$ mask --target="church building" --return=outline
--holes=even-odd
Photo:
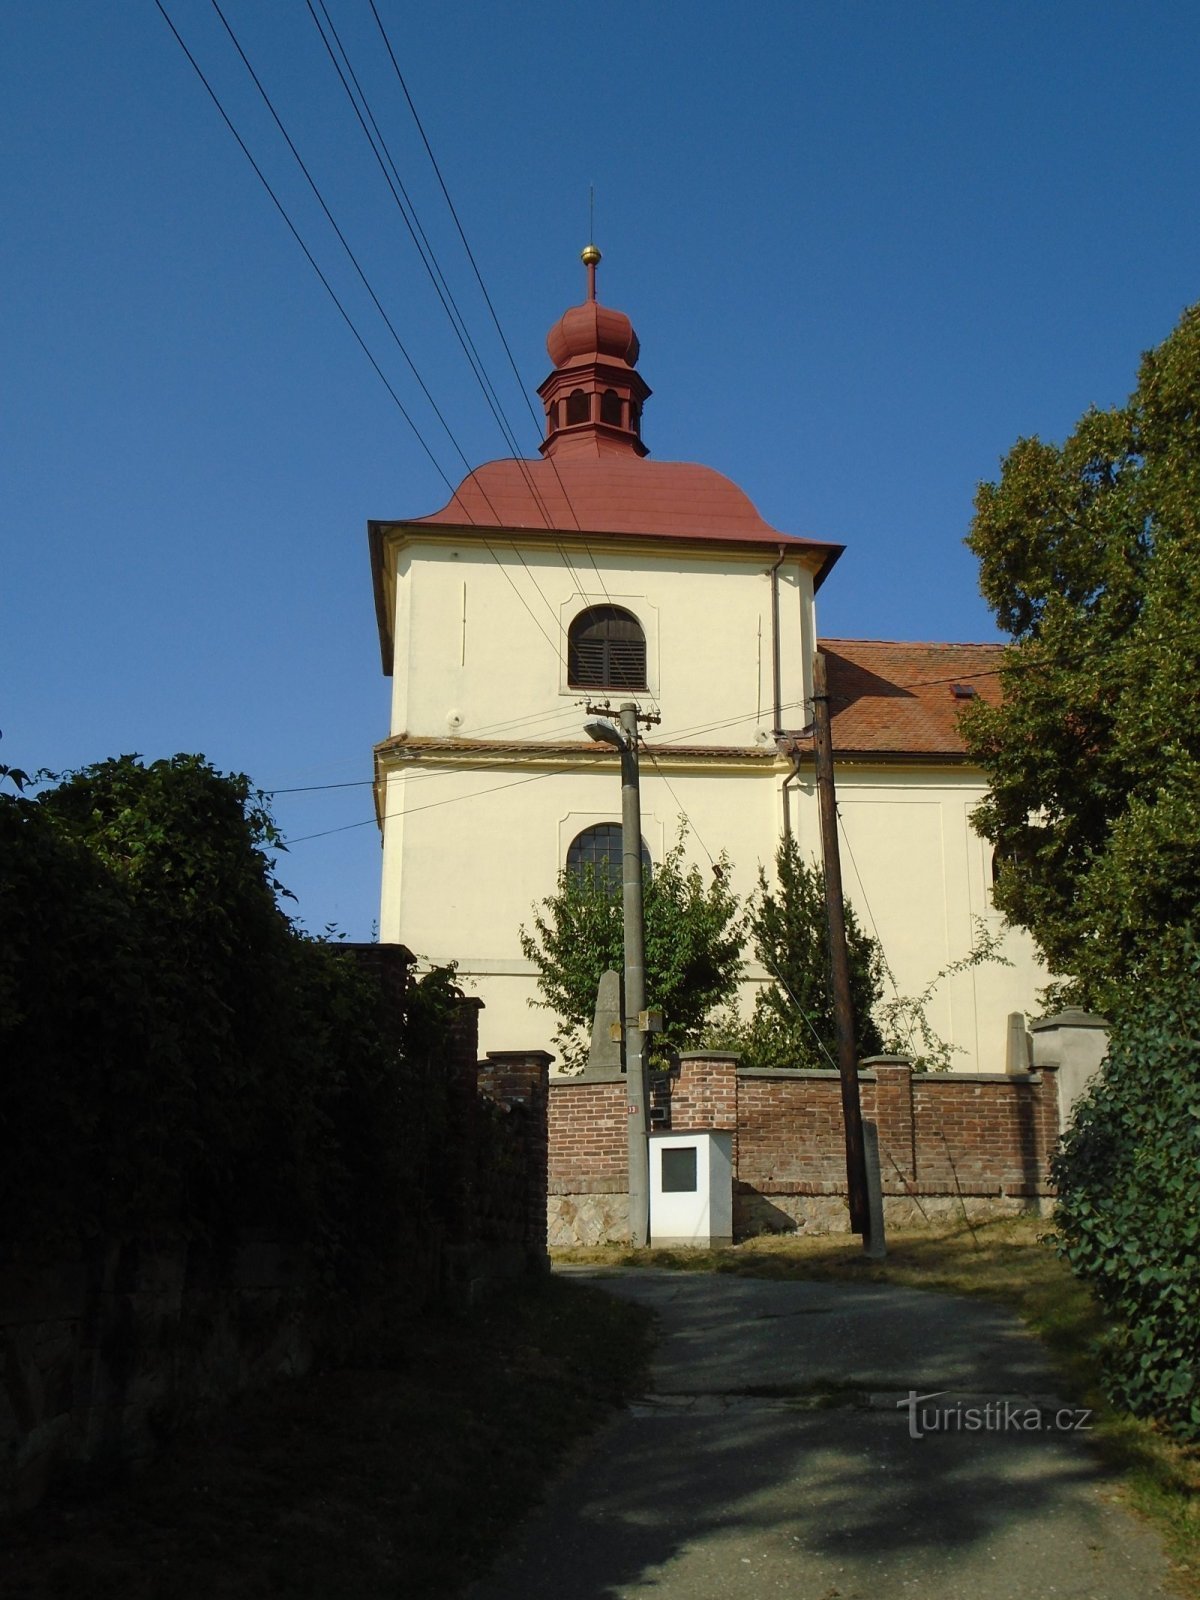
[[[529,1005],[540,997],[518,937],[566,867],[620,853],[620,755],[584,735],[585,704],[633,700],[662,719],[649,729],[641,765],[644,846],[653,864],[675,843],[681,812],[691,821],[689,852],[708,870],[707,852],[729,855],[733,889],[748,896],[788,829],[811,859],[820,858],[810,721],[813,652],[826,655],[847,895],[865,929],[879,937],[899,993],[913,996],[972,946],[976,918],[1001,931],[991,900],[991,847],[971,830],[969,814],[986,789],[957,735],[957,714],[972,694],[995,695],[998,646],[817,638],[814,601],[843,547],[772,528],[737,484],[706,466],[653,460],[643,439],[643,409],[652,392],[638,369],[639,345],[629,317],[596,299],[597,249],[587,246],[587,298],[564,313],[546,338],[552,370],[539,389],[546,423],[538,460],[493,460],[470,473],[444,508],[403,520],[371,521],[369,533],[383,672],[392,678],[390,735],[376,747],[376,804],[384,843],[380,940],[405,944],[426,964],[456,962],[463,987],[485,1001],[479,1031],[483,1049],[552,1049],[553,1015]],[[1010,965],[990,963],[946,979],[931,999],[928,1017],[964,1071],[1004,1070],[1007,1014],[1032,1009],[1043,974],[1027,937],[1009,930],[1003,944]],[[751,962],[745,973],[745,1004],[766,975]]]

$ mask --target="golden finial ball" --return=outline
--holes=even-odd
[[[584,263],[589,266],[599,263],[602,258],[600,250],[596,247],[594,243],[588,243],[581,253],[581,258]]]

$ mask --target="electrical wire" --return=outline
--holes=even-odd
[[[809,1029],[818,1047],[836,1071],[837,1066],[811,1018],[805,1011],[788,982],[769,954],[763,956],[761,949],[758,953],[763,957],[763,963],[773,975],[794,1007]],[[715,872],[719,871],[718,864],[672,786],[659,766],[653,751],[642,738],[641,743],[675,803],[684,822],[707,856]]]
[[[552,526],[550,515],[530,471],[468,329],[418,217],[416,208],[401,178],[347,54],[323,0],[316,0],[337,49],[336,53],[311,0],[305,2],[340,81],[439,300],[508,449],[522,475],[547,528]],[[339,52],[346,69],[338,59]]]
[[[360,347],[365,354],[436,471],[453,494],[453,488],[417,425],[405,407],[363,339],[356,326],[298,231],[268,180],[236,128],[204,72],[176,28],[161,0],[154,0],[157,7],[213,102],[220,116],[235,139],[269,197]]]
[[[485,389],[498,406],[500,402],[459,307],[422,224],[414,202],[405,185],[344,44],[330,15],[325,0],[316,0],[358,99],[350,96],[352,104],[359,105],[370,125],[369,138],[377,155],[380,150],[407,208],[404,219],[411,220],[410,233],[436,288],[444,294],[443,306],[464,343],[464,352],[475,366]],[[308,9],[324,40],[324,34],[310,1]],[[339,69],[342,84],[349,95],[349,86]],[[325,42],[336,69],[338,64]]]
[[[402,72],[394,50],[374,0],[369,0],[369,5],[394,72],[425,149],[506,356],[521,396],[535,428],[540,431],[541,421],[534,408],[475,255],[471,247],[437,159]],[[582,535],[582,527],[557,463],[551,454],[547,458],[577,531]],[[612,598],[591,546],[585,542],[585,550],[607,603],[613,605]],[[558,545],[559,553],[568,569],[576,579],[581,595],[585,592],[564,549]],[[539,504],[548,528],[553,525],[544,501],[536,492],[534,501]],[[530,487],[534,491],[531,475],[525,474]]]
[[[236,142],[357,343],[449,492],[452,504],[459,499],[458,493],[438,461],[427,441],[380,365],[237,129],[205,73],[177,29],[161,0],[155,0],[156,6]],[[475,526],[478,536],[492,558],[501,569],[524,607],[561,663],[565,664],[562,652],[541,625],[509,571],[486,536],[481,532],[464,504],[462,508],[467,522]],[[561,629],[561,620],[540,588],[519,549],[514,550],[529,576],[532,583]]]
[[[482,797],[508,789],[558,776],[578,769],[578,763],[530,775],[507,784],[496,785],[489,788],[430,802],[414,807],[407,807],[395,812],[388,812],[381,818],[372,817],[364,820],[287,839],[283,842],[288,849],[295,844],[368,826],[379,821],[387,821],[419,812]],[[599,765],[599,761],[585,763],[585,765]]]
[[[369,131],[360,113],[359,121],[386,178],[390,167],[396,186],[389,185],[423,263],[488,403],[513,460],[517,466],[547,531],[554,531],[554,519],[533,475],[531,464],[523,456],[514,430],[443,271],[421,222],[415,205],[403,181],[344,46],[323,0],[317,0],[374,134]],[[376,13],[376,20],[381,30],[388,53],[410,106],[464,244],[465,237],[422,125],[417,117],[390,44]],[[554,541],[554,547],[581,595],[587,591],[562,542]],[[307,0],[309,11],[317,25],[345,90],[358,114],[358,105],[313,11],[312,0]],[[582,529],[556,463],[550,462],[577,530],[582,534]],[[590,546],[584,545],[608,602],[612,602]],[[484,294],[511,362],[513,358],[485,287]],[[517,372],[518,382],[535,427],[539,421]],[[467,252],[482,287],[482,279],[473,255],[468,245]],[[565,635],[560,615],[555,612],[556,623]],[[481,480],[475,479],[480,491],[487,499]]]
[[[510,723],[483,725],[472,732],[471,738],[484,731],[495,731],[524,724],[544,725],[547,733],[556,731],[555,723],[578,717],[580,702],[556,711],[534,713],[525,718],[515,719]],[[262,792],[269,795],[297,794],[345,788],[373,786],[377,779],[372,778],[324,784],[305,785],[282,788],[263,787]],[[741,715],[686,730],[686,736],[718,731],[729,725],[750,720],[754,713],[749,711]],[[457,744],[448,746],[438,754],[467,755],[471,754],[471,744],[468,738]],[[526,756],[536,753],[539,744],[531,739],[529,745],[519,753]],[[410,774],[409,783],[421,777],[435,777],[441,773],[417,773]],[[663,753],[670,741],[662,741],[657,746],[658,752]],[[511,758],[492,764],[498,766],[511,765]],[[653,761],[656,753],[642,741]],[[524,731],[533,731],[527,726]],[[660,770],[659,775],[666,779]]]
[[[239,40],[221,8],[218,0],[209,0],[261,98],[334,232],[421,390],[463,464],[469,473],[470,464],[450,426],[416,366],[408,350],[387,313],[295,144]]]
[[[883,966],[886,975],[898,1002],[902,1000],[897,982],[887,957],[885,945],[880,935],[878,925],[871,907],[862,875],[859,869],[840,809],[835,805],[836,821],[854,872]],[[912,1031],[913,1025],[910,1019],[907,1025],[906,1040],[911,1049],[913,1043]]]
[[[379,163],[426,270],[453,326],[478,382],[483,386],[494,416],[548,530],[553,531],[551,514],[532,476],[530,465],[520,455],[519,445],[488,376],[485,366],[404,185],[343,44],[322,0],[320,9],[353,83],[352,90],[310,0],[308,9],[365,135]],[[216,0],[210,2],[275,124],[394,342],[469,476],[472,465],[370,282],[257,73],[231,24]],[[404,406],[239,134],[192,53],[189,51],[160,0],[156,0],[160,11],[231,131],[360,345],[420,442],[451,496],[451,505],[457,502],[472,526],[479,527]],[[554,608],[514,540],[514,552],[562,638],[567,636],[561,613]],[[587,593],[578,571],[560,542],[554,547],[580,593]],[[563,482],[555,464],[554,470],[560,489],[578,531],[583,532]],[[608,602],[613,602],[590,546],[584,546]],[[501,519],[482,482],[476,480],[481,495],[499,526]],[[433,162],[456,223],[466,242],[436,161]],[[494,318],[494,311],[473,255],[467,250]],[[496,563],[504,567],[493,545],[481,535],[485,547]],[[399,187],[398,193],[379,154],[381,148]],[[561,650],[539,625],[537,626],[562,660]],[[528,611],[530,608],[514,582],[514,588]],[[424,143],[429,150],[428,139],[417,119]],[[389,42],[387,50],[400,77]],[[537,421],[532,406],[524,396],[532,418]],[[499,330],[511,363],[511,351]],[[363,118],[363,110],[370,120],[370,130]],[[362,103],[362,112],[355,97],[355,90]],[[401,75],[401,85],[412,104]]]

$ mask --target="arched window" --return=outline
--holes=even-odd
[[[573,839],[567,851],[566,870],[569,876],[581,881],[591,875],[593,881],[604,883],[611,894],[619,893],[622,882],[622,829],[619,824],[605,823],[592,826],[584,830]],[[643,873],[652,870],[651,856],[643,838],[641,845]]]
[[[622,690],[646,690],[646,641],[641,625],[632,614],[616,606],[605,605],[590,608],[580,613],[571,624],[568,635],[568,687]]]
[[[590,397],[583,391],[578,389],[571,392],[567,399],[566,414],[566,424],[570,426],[588,422],[590,418]]]
[[[621,423],[621,401],[615,390],[609,389],[603,392],[601,397],[600,418],[601,422],[619,427]]]

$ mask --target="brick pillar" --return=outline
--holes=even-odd
[[[860,1067],[875,1074],[875,1119],[878,1129],[882,1183],[885,1192],[915,1181],[917,1176],[915,1128],[912,1088],[912,1063],[909,1057],[880,1055],[864,1059]]]
[[[736,1182],[738,1167],[738,1089],[737,1068],[740,1057],[735,1053],[707,1051],[683,1052],[679,1057],[679,1075],[671,1083],[671,1127],[673,1132],[713,1130],[730,1132],[732,1136],[732,1171]]]
[[[339,951],[349,953],[359,966],[375,975],[382,986],[402,1005],[406,994],[411,970],[417,959],[407,947],[399,944],[372,942],[338,941],[334,947]]]
[[[529,1266],[541,1270],[548,1266],[547,1240],[548,1142],[548,1072],[553,1058],[547,1051],[488,1051],[486,1061],[478,1064],[478,1091],[511,1109],[520,1107],[524,1117],[524,1145],[526,1188],[524,1245]]]
[[[468,1291],[476,1220],[469,1200],[474,1188],[477,1156],[476,1113],[477,1089],[478,1021],[483,1002],[476,997],[462,997],[456,1004],[447,1029],[443,1067],[448,1077],[448,1107],[451,1121],[450,1134],[444,1154],[444,1205],[447,1222],[446,1253],[447,1289],[454,1296]]]

